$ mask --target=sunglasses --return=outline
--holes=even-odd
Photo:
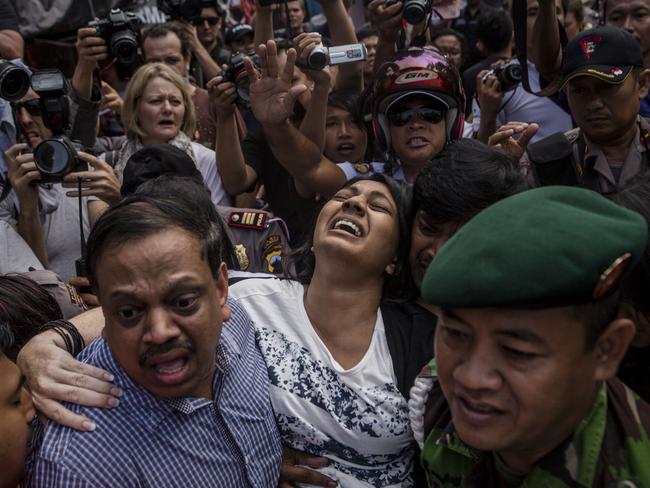
[[[31,99],[31,100],[11,102],[13,108],[17,113],[22,107],[32,116],[41,116],[41,110],[40,103],[39,99]]]
[[[204,22],[206,22],[211,26],[215,26],[219,22],[221,18],[216,16],[212,17],[200,17],[194,18],[192,22],[194,26],[200,26],[204,24]]]
[[[432,124],[436,124],[442,121],[445,113],[437,109],[425,107],[418,107],[392,113],[387,116],[390,123],[394,126],[400,127],[411,123],[415,117],[419,117],[425,121]]]

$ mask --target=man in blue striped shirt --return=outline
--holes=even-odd
[[[101,302],[106,321],[103,335],[81,352],[80,360],[113,373],[115,385],[124,391],[119,406],[107,410],[68,404],[70,409],[93,420],[93,432],[81,432],[53,423],[48,424],[30,478],[30,486],[83,487],[109,486],[130,487],[277,487],[281,460],[281,445],[269,399],[269,384],[265,365],[256,345],[251,321],[243,310],[227,300],[227,270],[221,259],[221,238],[212,225],[175,201],[134,195],[105,213],[96,224],[88,240],[89,278]]]

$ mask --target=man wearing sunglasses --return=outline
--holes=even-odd
[[[213,0],[202,1],[201,15],[192,22],[196,27],[198,39],[214,60],[220,65],[224,62],[227,62],[229,54],[223,46],[221,36],[224,13],[217,1]]]
[[[6,179],[13,190],[0,204],[0,219],[13,227],[31,249],[44,268],[52,270],[67,282],[76,275],[75,262],[80,256],[79,229],[79,205],[75,182],[77,176],[84,179],[83,202],[83,226],[85,235],[89,232],[90,224],[108,204],[112,203],[115,196],[119,196],[119,182],[109,165],[84,152],[78,152],[79,159],[91,166],[95,171],[71,173],[65,176],[65,189],[60,183],[39,184],[42,176],[36,165],[32,151],[40,143],[54,135],[44,122],[38,95],[30,89],[25,96],[13,105],[18,130],[24,137],[26,143],[13,144],[4,154],[7,165]],[[110,185],[114,191],[105,192]]]
[[[263,125],[274,155],[296,181],[298,193],[306,198],[316,194],[330,197],[349,179],[378,172],[389,174],[399,180],[413,181],[426,164],[449,143],[463,136],[465,100],[459,74],[448,58],[435,48],[412,48],[396,53],[393,59],[382,66],[369,89],[375,147],[380,150],[383,161],[354,164],[347,162],[336,164],[322,154],[314,142],[289,124],[271,119],[286,110],[277,103],[284,104],[281,91],[286,90],[289,98],[297,98],[300,88],[291,86],[286,65],[281,79],[277,75],[279,71],[273,56],[268,56],[266,72],[262,72],[262,81],[268,85],[273,82],[275,89],[262,91],[251,86],[251,104],[256,117]],[[249,75],[253,77],[251,65]]]

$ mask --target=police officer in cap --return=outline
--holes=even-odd
[[[537,124],[511,122],[501,127],[489,140],[490,145],[499,145],[517,157],[527,152],[524,164],[528,172],[530,181],[534,186],[563,185],[581,186],[606,194],[611,193],[648,167],[649,154],[650,122],[639,115],[640,101],[647,96],[650,83],[650,70],[643,68],[643,56],[639,44],[630,33],[616,27],[600,27],[584,31],[572,39],[565,48],[562,72],[562,85],[567,97],[571,113],[578,127],[566,133],[556,133],[531,145],[527,144],[538,128]]]
[[[621,297],[620,284],[641,258],[648,236],[647,222],[638,213],[622,208],[592,190],[553,186],[525,191],[490,206],[466,223],[440,250],[427,270],[422,287],[423,298],[437,308],[438,320],[435,343],[435,358],[421,374],[411,391],[410,409],[414,434],[422,449],[421,461],[428,474],[429,487],[579,487],[650,486],[650,440],[650,407],[614,376],[635,332],[635,323],[618,315]]]

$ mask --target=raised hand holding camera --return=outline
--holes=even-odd
[[[217,111],[218,116],[229,116],[234,113],[235,103],[238,99],[237,87],[233,82],[225,80],[223,76],[217,76],[208,82],[207,88]]]
[[[38,188],[37,184],[41,176],[34,161],[34,156],[29,150],[27,144],[15,144],[8,149],[4,154],[8,167],[7,177],[18,198],[19,203],[21,207],[21,212],[31,210],[38,211]]]
[[[91,21],[88,26],[96,29],[96,36],[104,39],[110,53],[114,57],[121,63],[127,65],[133,64],[137,61],[140,42],[139,37],[140,21],[136,15],[130,12],[124,12],[119,9],[111,9],[107,18],[99,20]]]

